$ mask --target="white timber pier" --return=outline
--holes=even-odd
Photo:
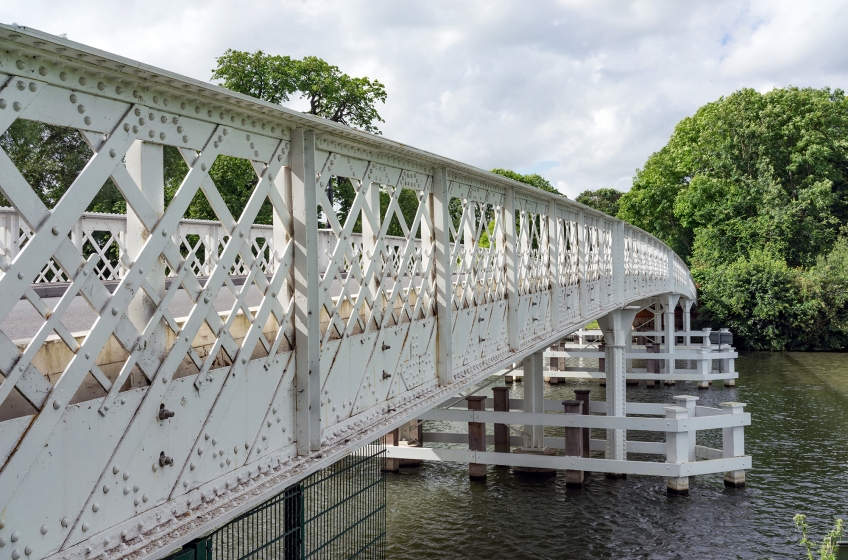
[[[0,24],[0,134],[20,119],[75,130],[91,149],[91,158],[60,199],[47,205],[6,153],[0,150],[0,226],[0,559],[43,558],[70,560],[158,558],[222,525],[310,475],[417,418],[450,418],[474,424],[474,449],[456,454],[417,448],[418,457],[563,470],[576,485],[586,471],[666,477],[670,488],[685,491],[687,476],[719,471],[740,484],[752,460],[744,455],[743,430],[751,418],[737,402],[710,409],[683,395],[670,404],[634,405],[626,400],[627,360],[637,361],[630,330],[636,312],[649,307],[671,314],[677,301],[696,302],[696,287],[684,262],[664,243],[640,229],[575,202],[450,159],[32,29]],[[607,401],[551,404],[542,398],[544,352],[595,320],[603,331]],[[516,363],[524,363],[526,398],[520,403],[471,399],[474,409],[436,408]],[[209,172],[222,156],[247,161],[257,176],[244,208],[230,209]],[[479,427],[486,423],[530,425],[522,453],[487,452]],[[732,360],[733,352],[687,344],[656,354],[669,375],[678,375],[674,360]],[[109,179],[126,202],[125,217],[86,212]],[[349,178],[357,193],[343,223],[326,189],[332,178]],[[163,164],[166,149],[184,158],[188,171],[166,205]],[[194,198],[203,197],[217,218],[214,222],[186,219]],[[722,450],[696,446],[697,431],[723,429]],[[665,434],[664,443],[636,443],[626,433],[640,430]],[[543,437],[546,424],[562,427],[571,438],[561,444]],[[402,192],[418,202],[413,216],[403,214],[399,203]],[[582,443],[591,427],[606,429],[606,439]],[[627,452],[654,454],[660,461],[628,461]],[[697,331],[673,332],[673,320],[662,336],[697,338]],[[262,205],[272,209],[270,223],[256,224]],[[583,455],[603,445],[604,458]],[[552,406],[562,407],[563,415],[544,414]],[[387,234],[394,223],[404,235]]]

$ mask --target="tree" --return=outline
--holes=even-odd
[[[375,107],[378,102],[385,103],[387,96],[384,85],[367,77],[355,78],[341,72],[339,68],[315,56],[308,56],[298,61],[287,56],[269,55],[260,50],[253,53],[228,49],[217,61],[217,68],[213,70],[212,78],[220,80],[223,87],[277,104],[287,101],[296,93],[309,101],[310,109],[306,112],[341,124],[358,127],[368,132],[381,134],[374,122],[384,122]]]
[[[539,174],[531,174],[523,175],[508,169],[496,168],[491,170],[491,172],[535,187],[560,196],[565,196],[552,186],[550,182]]]
[[[837,286],[844,279],[835,270],[844,257],[839,232],[848,222],[848,101],[842,90],[788,88],[762,93],[746,88],[704,106],[678,124],[667,145],[652,155],[634,177],[632,189],[621,197],[619,217],[658,236],[688,261],[701,291],[702,310],[720,326],[731,326],[740,333],[743,343],[753,348],[790,349],[833,349],[846,347],[844,332],[846,304]]]
[[[601,188],[594,191],[590,190],[584,191],[574,199],[580,203],[584,204],[612,216],[617,216],[619,209],[619,200],[623,194],[622,192],[612,188]]]

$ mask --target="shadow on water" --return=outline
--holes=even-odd
[[[388,487],[388,558],[625,558],[670,559],[801,558],[792,518],[795,513],[807,513],[816,538],[831,527],[834,515],[848,519],[848,354],[745,353],[736,362],[740,377],[735,388],[716,387],[700,392],[692,382],[652,390],[642,386],[628,388],[628,401],[671,402],[672,395],[689,394],[699,396],[699,404],[710,406],[733,400],[745,402],[754,422],[746,431],[746,450],[753,458],[754,469],[747,474],[747,489],[725,489],[721,475],[696,477],[687,496],[667,496],[663,479],[632,476],[625,480],[609,480],[596,474],[582,490],[565,489],[564,475],[547,481],[516,477],[506,467],[490,467],[487,482],[469,482],[465,464],[431,463],[390,476]],[[546,387],[546,399],[572,398],[577,385],[592,388],[592,400],[604,399],[603,388],[594,383],[575,383]],[[707,433],[698,441],[720,447],[720,430]],[[464,431],[460,425],[428,425],[428,430]],[[522,396],[520,383],[512,388],[513,398]],[[561,435],[554,429],[547,429],[546,436]]]

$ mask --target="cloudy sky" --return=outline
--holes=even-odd
[[[635,169],[666,142],[676,123],[705,103],[745,86],[764,91],[784,86],[848,88],[848,8],[841,2],[782,0],[721,1],[524,1],[284,0],[206,0],[186,3],[170,0],[31,0],[0,3],[0,20],[46,31],[199,79],[208,80],[217,57],[227,48],[302,56],[316,54],[350,74],[377,78],[387,86],[388,101],[381,109],[384,136],[484,168],[503,167],[541,174],[572,198],[584,189],[603,187],[629,188]]]

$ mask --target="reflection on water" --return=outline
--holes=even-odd
[[[564,475],[543,481],[514,477],[507,467],[490,467],[486,483],[469,482],[465,464],[432,463],[388,477],[388,558],[398,558],[801,558],[792,518],[795,513],[807,513],[816,537],[832,526],[834,515],[848,519],[848,354],[747,353],[736,361],[740,377],[735,388],[716,387],[700,392],[693,382],[655,389],[628,387],[628,401],[671,402],[672,395],[693,394],[700,398],[699,404],[713,406],[725,401],[742,401],[753,416],[753,425],[746,429],[746,451],[753,456],[754,469],[747,474],[747,489],[725,489],[721,474],[697,477],[686,497],[667,496],[664,479],[637,477],[614,481],[595,475],[582,490],[565,489]],[[591,388],[593,401],[603,399],[603,389],[596,382],[578,382],[546,388],[546,399],[573,398],[572,390],[579,385]],[[703,441],[719,447],[720,433],[711,432]],[[514,398],[521,397],[521,383],[513,387]]]

